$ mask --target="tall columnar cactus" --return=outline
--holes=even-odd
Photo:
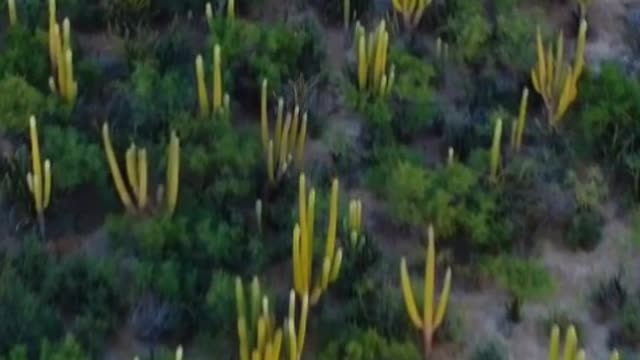
[[[9,19],[9,23],[11,26],[15,26],[18,22],[16,6],[15,0],[7,0]]]
[[[205,72],[203,62],[202,54],[197,55],[195,62],[197,87],[200,113],[204,116],[209,116],[213,113],[216,114],[228,112],[230,102],[229,95],[224,92],[222,79],[221,50],[220,46],[217,43],[214,47],[213,56],[213,90],[211,96],[212,101],[210,106],[208,99],[210,95],[208,93],[205,77]]]
[[[262,82],[261,99],[261,139],[267,164],[267,175],[270,183],[275,184],[288,170],[292,161],[297,169],[301,170],[303,166],[305,145],[306,141],[308,118],[306,112],[300,117],[300,110],[298,106],[294,108],[293,113],[284,114],[284,101],[281,97],[278,101],[277,115],[273,139],[270,135],[267,102],[268,83],[266,79]]]
[[[210,30],[214,31],[213,30],[214,23],[213,16],[213,10],[211,2],[207,2],[205,6],[205,14],[208,26],[209,26]]]
[[[296,330],[296,294],[294,290],[291,290],[290,294],[289,309],[288,316],[285,320],[288,348],[289,360],[301,360],[305,343],[307,324],[309,305],[309,297],[307,293],[300,297],[301,303],[301,307],[298,316],[299,322]]]
[[[126,174],[129,187],[125,184],[112,144],[109,131],[108,124],[104,123],[102,129],[102,135],[105,152],[112,176],[119,196],[127,211],[131,213],[141,212],[147,209],[148,205],[148,165],[146,148],[138,148],[132,143],[126,152]],[[172,132],[168,148],[167,157],[166,190],[165,188],[166,209],[169,214],[173,213],[175,209],[177,201],[179,185],[179,157],[180,147],[179,140],[175,132]]]
[[[261,294],[259,282],[257,278],[253,279],[250,290],[250,302],[248,307],[245,298],[245,290],[239,276],[236,280],[236,297],[237,319],[237,326],[239,342],[239,356],[240,360],[279,360],[283,341],[283,331],[276,326],[276,322],[270,307],[268,297]]]
[[[62,32],[59,24],[55,23],[55,0],[50,0],[50,18],[49,41],[50,53],[52,68],[54,75],[49,77],[49,86],[52,92],[60,96],[69,104],[74,104],[77,93],[77,84],[74,77],[73,54],[71,47],[70,33],[71,33],[69,18],[65,18],[62,24]]]
[[[324,256],[321,269],[321,274],[312,289],[313,250],[315,219],[315,191],[312,187],[307,196],[305,175],[301,174],[299,178],[299,196],[298,207],[299,219],[293,231],[293,263],[294,289],[298,295],[311,294],[311,304],[315,304],[326,290],[338,277],[342,261],[342,249],[336,249],[336,242],[338,207],[338,190],[339,184],[337,179],[333,179],[331,191],[329,219]]]
[[[424,352],[426,357],[431,352],[433,335],[443,322],[449,297],[451,280],[451,268],[447,269],[441,295],[436,309],[434,294],[435,282],[435,271],[436,253],[433,227],[430,226],[428,232],[428,245],[426,254],[424,294],[424,302],[422,318],[418,312],[414,296],[405,258],[402,258],[400,267],[401,275],[402,290],[406,308],[409,315],[414,325],[423,332]]]
[[[490,156],[490,181],[493,183],[497,183],[498,179],[498,172],[500,164],[501,154],[502,127],[502,119],[498,118],[495,124],[493,138],[492,146]]]
[[[396,11],[402,14],[404,24],[406,28],[411,29],[415,28],[419,23],[423,15],[426,8],[431,2],[431,0],[393,0],[393,5]]]
[[[556,324],[552,328],[549,349],[548,360],[585,360],[585,355],[584,351],[578,349],[578,337],[574,326],[572,325],[567,329],[565,337],[564,347],[561,353],[560,348],[560,329]]]
[[[522,141],[525,127],[526,123],[528,98],[529,92],[527,86],[523,90],[520,105],[518,117],[516,123],[512,126],[511,139],[511,146],[513,150],[518,151],[521,149]]]
[[[44,239],[45,234],[44,221],[44,212],[49,205],[51,194],[51,165],[49,159],[44,160],[44,167],[41,161],[39,140],[38,137],[37,123],[35,117],[31,115],[30,122],[30,137],[31,149],[32,169],[27,175],[27,183],[33,198],[38,220],[41,235]]]
[[[227,13],[227,19],[231,21],[235,19],[235,0],[227,0],[227,9],[226,7]]]
[[[558,37],[555,54],[554,54],[551,43],[545,50],[540,29],[538,26],[536,37],[537,62],[531,72],[531,76],[534,88],[542,97],[545,104],[549,126],[556,129],[569,107],[575,100],[577,93],[577,85],[584,66],[584,52],[586,40],[587,24],[586,19],[581,19],[573,66],[564,60],[564,53],[563,36],[561,32]]]
[[[395,80],[395,69],[392,64],[387,71],[387,61],[389,49],[389,34],[386,28],[386,22],[382,20],[374,33],[370,34],[368,37],[364,28],[358,21],[355,28],[355,47],[357,63],[357,80],[360,91],[368,91],[379,96],[383,97],[388,95],[392,87]]]

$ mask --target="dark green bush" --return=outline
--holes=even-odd
[[[615,324],[611,333],[611,342],[616,346],[637,346],[640,342],[640,305],[635,301],[630,301],[625,304],[615,318]]]
[[[625,281],[621,274],[617,274],[606,279],[599,281],[591,293],[590,298],[598,319],[608,319],[617,315],[630,299],[629,292]]]
[[[505,352],[504,346],[495,341],[490,341],[479,345],[475,348],[469,360],[507,360],[508,358]]]
[[[550,273],[539,262],[527,259],[525,260],[513,257],[505,256],[501,256],[485,261],[481,266],[481,270],[489,276],[494,278],[500,286],[511,293],[514,297],[524,301],[538,300],[543,299],[552,294],[555,285]]]
[[[576,250],[590,251],[596,248],[602,238],[602,229],[604,224],[604,220],[602,216],[599,212],[591,210],[583,210],[576,213],[570,225],[566,238],[566,243],[571,249]]]
[[[366,330],[355,329],[351,334],[343,339],[332,341],[323,352],[319,355],[318,359],[323,360],[417,360],[422,358],[414,344],[406,342],[389,341],[372,329]]]
[[[29,119],[31,115],[38,115],[45,110],[46,102],[46,98],[36,89],[28,84],[24,79],[12,75],[0,80],[0,91],[3,95],[0,99],[0,131],[15,134],[27,134],[29,126]]]
[[[6,76],[12,75],[24,78],[26,82],[38,89],[44,90],[48,90],[49,67],[47,46],[45,41],[38,36],[21,26],[16,26],[10,28],[0,43],[0,79]],[[9,94],[9,92],[3,92],[3,94]]]
[[[81,347],[72,336],[68,335],[64,340],[57,343],[51,343],[46,340],[42,340],[38,359],[43,360],[84,360],[89,358]],[[21,344],[13,348],[9,354],[8,360],[28,360],[29,358],[27,348]]]

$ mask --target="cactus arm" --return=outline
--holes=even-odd
[[[221,108],[222,104],[222,84],[221,61],[221,51],[220,47],[217,43],[214,47],[214,67],[213,82],[214,86],[213,93],[213,110],[217,111]]]
[[[584,64],[584,55],[588,25],[587,21],[583,18],[580,24],[578,37],[577,42],[575,55],[574,70],[574,82],[577,82],[582,73]]]
[[[288,146],[288,153],[292,154],[296,151],[299,133],[300,121],[300,109],[298,105],[296,105],[293,115],[291,129],[289,137]]]
[[[297,354],[298,354],[296,337],[294,319],[290,318],[286,321],[287,325],[288,332],[289,352],[289,359],[292,360],[298,360],[298,358]]]
[[[211,2],[207,2],[205,6],[205,13],[208,25],[210,30],[213,30],[213,11]]]
[[[44,197],[43,202],[44,200],[43,208],[45,209],[49,206],[51,195],[51,185],[52,183],[51,178],[52,180],[51,171],[51,164],[49,159],[46,159],[44,163]]]
[[[298,170],[302,170],[304,158],[304,152],[306,139],[307,127],[308,117],[307,113],[303,113],[302,122],[300,132],[298,136],[296,155],[296,165]]]
[[[411,320],[416,327],[420,329],[423,328],[423,322],[418,313],[418,312],[408,272],[405,258],[403,257],[401,261],[401,278],[402,290],[405,306]]]
[[[32,178],[33,186],[33,194],[37,213],[40,214],[43,212],[43,186],[42,167],[37,127],[37,123],[35,117],[31,115],[30,122],[30,131],[32,166],[33,174]]]
[[[237,318],[239,342],[239,350],[240,360],[249,360],[249,346],[247,330],[247,323],[245,310],[246,308],[244,296],[244,291],[241,279],[238,277],[236,277],[235,291],[236,293],[236,300]]]
[[[553,125],[555,126],[566,112],[569,106],[572,101],[573,79],[573,73],[571,68],[569,68],[567,75],[566,75],[561,94],[559,98],[559,103],[553,118]]]
[[[302,296],[302,306],[300,316],[300,321],[298,330],[297,341],[297,357],[299,360],[302,356],[302,352],[304,347],[306,335],[307,324],[309,305],[309,297],[307,293]]]
[[[66,78],[65,70],[66,64],[64,53],[62,46],[60,25],[56,24],[54,29],[55,45],[55,50],[57,67],[58,85],[58,91],[63,97],[65,94],[65,89],[67,88],[65,84]]]
[[[433,228],[431,225],[428,230],[428,245],[426,253],[424,297],[423,318],[425,333],[430,334],[434,331],[434,294],[435,272],[435,242]]]
[[[450,292],[451,282],[451,270],[449,267],[446,272],[444,283],[441,293],[435,318],[434,325],[434,330],[438,328],[443,322],[447,307]]]
[[[576,331],[574,326],[570,326],[567,331],[565,339],[565,344],[563,352],[563,356],[562,359],[567,360],[571,360],[575,357],[577,350],[577,336]]]
[[[576,355],[575,358],[575,360],[586,360],[586,356],[585,351],[581,349]]]
[[[273,360],[279,360],[280,358],[281,348],[282,344],[283,336],[282,330],[278,329],[275,334],[273,342],[272,359]]]
[[[327,239],[326,244],[325,257],[331,261],[332,261],[335,255],[337,224],[338,203],[338,199],[339,183],[338,179],[334,179],[332,183],[330,203],[330,208],[329,221],[327,233]]]
[[[281,144],[282,132],[284,113],[284,101],[281,96],[278,100],[278,104],[276,122],[275,132],[274,155],[279,155],[280,151]]]
[[[556,73],[554,78],[553,76],[554,82],[555,80],[554,86],[558,86],[557,82],[561,77],[561,72],[563,68],[564,61],[563,56],[564,58],[564,40],[563,33],[564,32],[560,31],[558,37],[556,48],[555,61],[555,66],[554,66]]]
[[[315,205],[316,193],[314,188],[311,188],[309,192],[307,203],[307,219],[306,223],[307,229],[306,243],[307,241],[305,257],[306,255],[306,267],[305,272],[306,276],[305,281],[305,292],[309,291],[313,268],[313,255],[315,235],[314,231],[315,219]]]
[[[139,183],[138,188],[139,191],[138,196],[138,205],[139,209],[144,209],[147,204],[148,181],[148,177],[147,154],[146,149],[138,149],[138,159],[137,163],[138,167],[138,179]]]
[[[360,90],[364,90],[366,87],[367,79],[368,59],[366,45],[366,36],[363,29],[359,28],[357,39],[358,53],[358,82]]]
[[[293,264],[294,286],[295,291],[299,293],[303,292],[302,276],[303,272],[302,267],[301,260],[300,227],[298,223],[294,228],[293,235],[293,243],[292,250],[293,254],[292,258]]]
[[[175,210],[177,202],[179,187],[180,156],[180,142],[174,130],[171,134],[171,138],[168,151],[167,174],[167,207],[169,214],[173,214]]]
[[[496,122],[494,130],[493,143],[492,143],[490,163],[490,182],[496,183],[498,179],[498,171],[500,160],[500,152],[502,132],[502,119],[498,118]]]
[[[270,183],[274,184],[275,180],[275,174],[274,145],[273,140],[269,140],[267,156],[267,172]]]
[[[288,150],[289,136],[291,125],[292,118],[290,113],[287,114],[282,134],[280,148],[280,155],[279,164],[281,173],[285,173],[284,172],[287,166],[289,153]]]
[[[203,59],[202,55],[198,54],[196,58],[196,75],[200,113],[202,116],[206,116],[210,114],[209,108],[208,93],[205,81],[205,75],[204,70]]]
[[[267,79],[263,79],[261,90],[261,138],[264,150],[268,149],[269,134],[268,123],[267,100],[268,83]]]
[[[111,172],[117,191],[122,202],[126,209],[130,211],[134,210],[131,199],[129,195],[125,185],[119,168],[116,159],[113,148],[111,143],[109,131],[107,123],[104,123],[102,129],[102,135],[105,152]]]
[[[339,248],[336,253],[336,256],[334,257],[334,261],[332,265],[331,270],[329,281],[330,283],[336,281],[339,275],[342,263],[343,255],[342,249]]]
[[[546,74],[545,55],[544,46],[542,40],[542,36],[541,31],[538,25],[536,32],[537,59],[538,60],[537,65],[538,69],[537,70],[538,86],[539,84],[541,90],[546,86],[547,81],[546,80]]]
[[[136,158],[137,151],[135,146],[136,145],[132,143],[128,149],[125,156],[127,178],[136,198],[139,198],[139,187],[137,157]]]
[[[521,100],[518,117],[516,133],[515,138],[515,144],[516,150],[520,150],[522,144],[522,140],[525,126],[527,118],[527,110],[529,91],[526,86],[523,90]]]
[[[548,360],[560,360],[558,359],[559,353],[559,346],[560,330],[558,326],[554,325],[552,328],[550,340],[549,349]]]
[[[262,298],[261,293],[260,284],[258,278],[254,277],[251,284],[250,297],[250,318],[252,322],[260,317],[261,301]],[[254,329],[257,324],[253,323],[252,329]]]
[[[619,352],[617,350],[613,350],[609,359],[610,360],[618,360],[620,359]]]
[[[73,53],[69,48],[66,52],[65,60],[66,66],[65,73],[66,79],[64,83],[66,88],[65,93],[65,98],[70,105],[74,103],[77,91],[77,84],[74,79]]]
[[[312,260],[308,258],[309,250],[309,234],[307,224],[308,217],[306,199],[306,179],[303,173],[299,178],[299,195],[298,193],[299,201],[298,206],[299,216],[298,223],[300,227],[300,254],[301,286],[298,292],[301,294],[309,290],[308,285],[310,274],[307,273],[308,263]]]
[[[8,0],[8,4],[9,20],[11,26],[15,26],[18,22],[17,18],[17,14],[15,0]]]
[[[227,16],[228,20],[234,20],[235,18],[235,0],[228,0],[227,3]]]

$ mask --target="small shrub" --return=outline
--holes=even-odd
[[[507,360],[509,356],[505,355],[506,352],[503,345],[495,341],[490,341],[479,345],[475,348],[469,360]]]
[[[557,325],[561,329],[566,329],[570,327],[570,326],[574,326],[578,338],[580,343],[584,344],[588,342],[585,337],[586,333],[584,331],[582,322],[577,318],[568,312],[561,310],[552,310],[542,321],[541,332],[541,336],[548,337],[552,330],[553,326]]]
[[[619,313],[617,314],[614,326],[611,333],[612,341],[615,346],[637,346],[640,342],[640,305],[635,301],[631,301],[626,303]]]
[[[602,228],[604,224],[604,220],[602,216],[599,212],[591,210],[583,210],[577,212],[571,222],[566,238],[566,242],[569,247],[574,250],[590,251],[596,248],[602,238]]]
[[[25,82],[38,89],[44,90],[48,90],[49,65],[48,60],[48,54],[46,43],[42,41],[28,30],[21,26],[9,27],[6,36],[0,44],[0,79],[10,75],[23,78]],[[7,94],[17,94],[14,92],[3,92],[5,98]],[[21,90],[25,86],[17,88]]]
[[[36,89],[27,83],[24,79],[14,76],[8,76],[0,81],[0,91],[3,95],[0,99],[0,131],[12,133],[25,133],[28,127],[30,115],[38,115],[45,109],[46,101],[45,97]]]
[[[399,342],[385,339],[373,329],[365,330],[356,329],[347,337],[343,339],[331,341],[318,357],[319,360],[418,360],[422,358],[419,353],[414,344],[407,342]]]

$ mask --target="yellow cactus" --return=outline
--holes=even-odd
[[[327,289],[338,277],[342,261],[342,249],[336,249],[337,216],[338,210],[338,192],[339,184],[337,179],[333,179],[331,191],[329,219],[325,249],[321,270],[321,274],[316,280],[312,289],[313,251],[315,216],[315,191],[312,187],[307,196],[305,175],[301,174],[299,178],[299,198],[298,205],[299,219],[293,231],[293,265],[294,289],[298,295],[311,294],[310,301],[312,305],[317,303],[321,296]]]
[[[285,321],[287,336],[289,355],[289,360],[298,360],[302,359],[302,355],[305,343],[309,304],[309,298],[308,294],[301,295],[301,309],[298,317],[299,319],[297,331],[296,330],[296,294],[294,290],[291,290],[290,294],[289,309],[288,317]]]
[[[349,206],[349,210],[348,227],[351,234],[357,234],[361,233],[362,229],[362,201],[358,199],[351,199]]]
[[[522,93],[519,111],[518,117],[516,123],[512,126],[511,141],[511,146],[515,151],[519,151],[521,148],[525,125],[526,125],[527,110],[529,90],[525,87]]]
[[[9,17],[9,23],[12,27],[16,25],[18,21],[15,0],[7,0],[8,9]]]
[[[228,0],[227,3],[227,19],[232,21],[233,20],[235,19],[235,0]]]
[[[31,147],[32,169],[27,175],[27,183],[30,191],[33,196],[34,204],[36,211],[41,234],[44,238],[44,212],[49,205],[51,194],[51,165],[49,159],[44,160],[44,167],[41,158],[37,127],[37,122],[34,116],[30,117],[30,139]]]
[[[355,28],[355,47],[357,63],[357,76],[358,86],[361,91],[369,91],[382,97],[388,95],[393,85],[395,77],[395,70],[392,65],[387,71],[387,61],[389,49],[389,35],[386,29],[386,22],[382,20],[374,33],[370,34],[368,39],[364,28],[358,21]]]
[[[411,29],[415,28],[419,23],[427,6],[431,4],[431,0],[393,0],[393,5],[396,11],[402,14],[404,24],[406,28]]]
[[[68,18],[64,19],[61,32],[59,24],[55,23],[55,1],[51,0],[49,4],[50,8],[50,27],[49,31],[50,53],[52,69],[55,76],[50,76],[49,81],[49,86],[53,93],[59,95],[69,104],[74,104],[77,93],[77,84],[74,78],[73,59],[73,53],[71,49],[70,23]]]
[[[548,360],[585,360],[585,355],[584,351],[578,349],[578,338],[574,325],[569,326],[566,332],[564,346],[562,352],[560,350],[560,329],[556,324],[552,328],[549,347]]]
[[[222,106],[222,102],[223,96],[222,91],[222,84],[221,61],[221,51],[220,47],[217,43],[214,47],[213,84],[213,110],[218,111]]]
[[[205,12],[207,23],[210,29],[213,30],[213,11],[211,2],[207,2],[205,6]]]
[[[555,54],[551,45],[544,49],[540,28],[537,29],[536,38],[537,63],[531,71],[531,77],[534,88],[543,99],[546,107],[549,126],[556,129],[569,107],[575,100],[577,93],[577,84],[584,67],[584,51],[586,40],[587,24],[586,20],[582,19],[580,25],[573,67],[564,61],[563,34],[559,33]]]
[[[202,55],[199,54],[196,59],[196,75],[198,95],[200,110],[200,114],[203,116],[207,116],[210,114],[208,97],[208,93],[206,85],[204,68]]]
[[[104,123],[102,129],[102,135],[105,152],[114,183],[119,196],[127,211],[131,213],[141,212],[147,209],[148,205],[148,165],[146,148],[138,148],[132,143],[126,152],[125,157],[126,173],[131,195],[124,180],[113,148],[107,123]],[[180,147],[179,140],[175,132],[172,132],[168,149],[168,155],[166,181],[166,208],[168,213],[172,214],[175,209],[177,201],[179,182],[179,157]],[[135,203],[131,200],[135,198]]]
[[[293,113],[284,114],[284,101],[281,97],[278,102],[276,121],[274,132],[274,139],[270,136],[267,106],[268,82],[264,79],[261,87],[260,114],[261,139],[267,165],[267,175],[270,183],[274,184],[289,170],[292,160],[298,170],[302,169],[303,165],[307,131],[308,116],[305,112],[300,118],[300,110],[299,106],[295,106]]]
[[[618,360],[620,359],[619,352],[617,350],[613,350],[610,356],[609,360]]]
[[[443,322],[449,297],[451,282],[451,268],[447,269],[443,286],[437,309],[434,298],[436,253],[433,227],[430,226],[428,232],[428,245],[426,254],[424,294],[424,304],[422,317],[419,315],[414,296],[405,258],[402,258],[400,267],[401,275],[402,290],[406,308],[412,322],[416,327],[422,331],[423,335],[425,355],[430,353],[432,348],[432,340],[435,332]]]
[[[221,60],[221,50],[220,45],[216,44],[213,51],[213,81],[212,94],[208,95],[208,87],[205,78],[205,72],[202,55],[198,55],[195,60],[196,77],[198,96],[198,101],[201,115],[208,116],[212,114],[228,113],[230,109],[230,99],[228,94],[224,92],[222,77]],[[211,96],[212,101],[209,105],[209,96]]]
[[[236,279],[236,294],[237,324],[239,343],[239,354],[240,360],[279,360],[283,341],[283,330],[277,329],[275,319],[269,305],[269,300],[267,296],[262,296],[260,292],[260,287],[258,279],[254,278],[251,287],[251,300],[248,317],[245,299],[245,292],[241,280],[238,276]]]

